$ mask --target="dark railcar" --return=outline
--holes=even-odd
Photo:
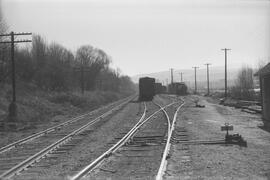
[[[155,83],[155,94],[161,94],[162,92],[162,84],[160,83]]]
[[[151,101],[153,98],[155,94],[155,79],[153,78],[147,77],[143,77],[145,78],[140,78],[139,81],[139,100],[142,101]]]
[[[186,95],[187,93],[187,87],[185,83],[172,83],[174,84],[170,84],[169,87],[169,93],[171,94],[182,95]]]
[[[166,86],[162,86],[162,93],[167,93],[167,87]]]

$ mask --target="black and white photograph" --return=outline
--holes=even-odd
[[[0,180],[270,180],[270,0],[0,0]]]

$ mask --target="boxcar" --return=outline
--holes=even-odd
[[[167,93],[167,87],[166,86],[162,86],[162,93]]]
[[[161,94],[162,92],[162,84],[160,83],[155,83],[155,94]]]
[[[153,98],[155,94],[155,79],[153,78],[148,77],[144,77],[139,79],[139,100],[142,101],[151,101]]]
[[[171,94],[182,95],[186,95],[187,93],[187,87],[185,83],[172,83],[174,84],[170,84],[169,87],[169,93]]]

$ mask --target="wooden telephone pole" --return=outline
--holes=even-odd
[[[13,31],[9,34],[0,34],[0,37],[6,36],[4,37],[10,37],[10,40],[8,41],[4,41],[0,42],[0,44],[7,44],[5,43],[11,44],[11,70],[12,88],[12,101],[9,106],[9,118],[11,121],[15,121],[17,117],[17,113],[16,96],[16,77],[15,64],[14,53],[14,49],[15,43],[19,43],[32,42],[32,40],[15,40],[14,36],[32,35],[32,33],[14,33]]]
[[[198,67],[191,67],[194,68],[195,74],[195,94],[197,94],[197,85],[196,72],[197,68],[200,68]]]
[[[179,73],[181,78],[181,82],[183,82],[183,78],[181,77],[183,77],[183,73],[181,72]]]
[[[171,73],[171,84],[173,84],[173,68],[170,69]]]
[[[210,95],[209,84],[209,65],[212,65],[209,63],[204,64],[207,66],[207,95],[209,96]]]
[[[90,68],[88,67],[84,67],[84,65],[82,61],[81,63],[81,67],[79,67],[75,68],[76,73],[77,72],[80,72],[81,78],[80,76],[81,80],[80,79],[81,83],[81,91],[82,95],[84,95],[85,87],[85,74],[86,72],[90,72]]]
[[[224,50],[225,54],[225,99],[227,96],[227,51],[232,49],[223,48],[225,49],[220,49],[223,50]]]

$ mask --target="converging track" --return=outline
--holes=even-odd
[[[145,103],[144,113],[142,114],[140,119],[125,135],[109,149],[72,177],[71,178],[72,180],[83,179],[105,179],[109,177],[113,179],[118,179],[120,176],[122,179],[129,178],[162,179],[162,175],[166,164],[166,157],[167,157],[170,145],[170,140],[173,129],[173,125],[176,121],[177,113],[184,103],[183,101],[174,101],[162,106],[157,103],[150,103],[152,102]],[[173,119],[168,116],[171,116],[167,112],[173,113]],[[146,107],[151,107],[151,113]],[[158,109],[152,107],[158,107]]]
[[[111,114],[125,106],[130,101],[136,97],[132,96],[116,102],[102,108],[83,115],[79,116],[68,121],[48,129],[32,135],[23,139],[10,144],[0,148],[0,174],[1,172],[0,179],[6,179],[10,178],[15,175],[17,175],[22,171],[26,170],[32,166],[43,158],[51,156],[56,156],[62,154],[66,150],[74,146],[74,143],[69,142],[77,141],[81,139],[88,133],[89,127],[95,124]]]
[[[183,101],[178,99],[165,96],[156,96],[154,101],[150,102],[143,102],[132,101],[136,96],[132,96],[116,102],[102,108],[69,120],[66,122],[32,135],[23,139],[0,148],[0,175],[0,179],[38,179],[42,178],[49,179],[103,179],[109,177],[113,179],[126,178],[162,179],[163,173],[166,167],[166,160],[168,156],[173,129],[179,109],[184,105]]]

